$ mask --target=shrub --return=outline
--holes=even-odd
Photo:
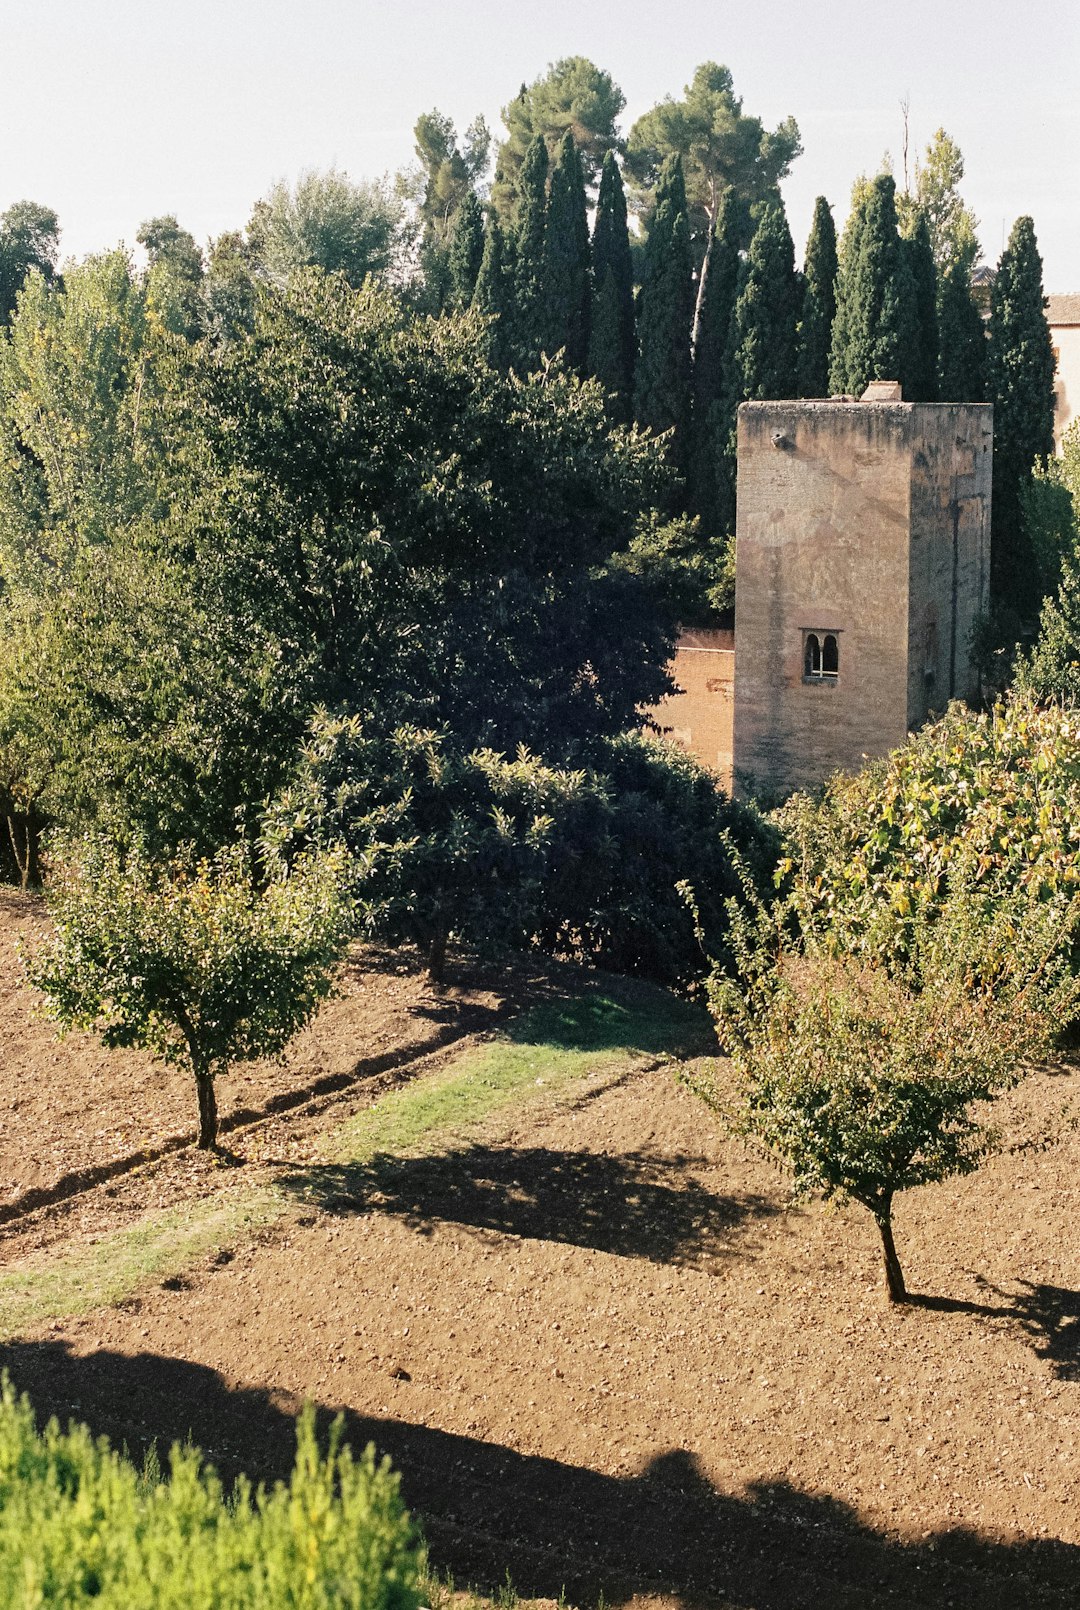
[[[48,1013],[63,1026],[94,1029],[108,1046],[139,1046],[192,1073],[199,1098],[199,1146],[214,1147],[217,1136],[216,1079],[231,1063],[276,1054],[311,1015],[331,988],[330,969],[345,945],[346,910],[341,891],[341,857],[335,853],[304,857],[291,871],[260,880],[246,846],[223,849],[211,860],[182,856],[158,863],[136,849],[123,856],[107,839],[90,837],[63,847],[47,891],[56,929],[29,966],[31,981],[45,994]]]
[[[418,1610],[422,1552],[400,1497],[398,1478],[369,1446],[358,1461],[341,1441],[341,1418],[333,1425],[327,1455],[320,1454],[310,1405],[298,1420],[296,1461],[290,1483],[254,1490],[243,1477],[229,1497],[195,1449],[173,1447],[166,1479],[141,1478],[132,1465],[78,1424],[63,1432],[53,1419],[39,1435],[28,1399],[18,1397],[5,1375],[0,1401],[0,1600],[8,1610],[95,1606],[103,1610]]]

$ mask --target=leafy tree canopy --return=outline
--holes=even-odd
[[[53,210],[28,200],[13,204],[0,217],[0,324],[8,322],[14,310],[18,293],[28,273],[35,268],[47,281],[53,277],[58,259],[60,227],[57,215]]]
[[[625,97],[610,76],[586,58],[578,56],[560,59],[530,85],[522,85],[519,94],[501,112],[508,136],[498,149],[492,199],[499,213],[508,217],[517,206],[519,174],[529,147],[536,135],[543,136],[551,157],[565,133],[570,132],[581,155],[586,183],[591,186],[596,182],[606,151],[619,149],[617,121],[625,105]]]
[[[292,188],[280,180],[255,208],[247,232],[254,255],[266,273],[282,283],[294,269],[310,266],[343,274],[352,286],[359,286],[368,275],[382,275],[397,265],[399,243],[403,227],[403,203],[380,181],[352,181],[345,172],[332,168],[325,171],[305,170]]]

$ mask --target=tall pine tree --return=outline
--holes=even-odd
[[[994,405],[991,588],[997,599],[1015,609],[1023,620],[1039,606],[1039,570],[1021,518],[1020,483],[1030,475],[1036,459],[1053,453],[1054,363],[1051,339],[1044,311],[1042,266],[1031,217],[1022,217],[1015,223],[997,269],[991,297],[988,358],[989,398]]]
[[[883,173],[869,183],[857,184],[852,213],[843,240],[837,287],[837,305],[830,356],[829,383],[831,391],[860,396],[872,379],[893,379],[910,386],[918,371],[918,342],[914,288],[909,260],[901,245],[897,222],[893,176]]]
[[[592,278],[594,295],[590,328],[588,367],[610,395],[609,414],[621,422],[629,419],[632,407],[636,339],[633,290],[633,275],[623,180],[613,153],[608,151],[603,160],[592,242]]]
[[[489,336],[489,357],[498,368],[508,368],[514,355],[515,282],[512,244],[504,233],[497,217],[491,213],[488,222],[481,264],[472,300],[472,308],[494,319]]]
[[[561,141],[555,166],[552,171],[545,238],[548,340],[552,352],[563,349],[569,366],[582,375],[586,369],[591,297],[590,258],[586,200],[582,161],[572,134],[568,131]]]
[[[743,224],[743,209],[733,190],[729,189],[720,204],[710,256],[710,271],[699,314],[698,338],[693,355],[693,406],[692,449],[689,476],[690,507],[700,518],[705,535],[718,536],[731,532],[734,497],[728,448],[733,422],[726,364],[740,273],[740,242]]]
[[[460,205],[450,241],[448,257],[451,303],[458,308],[468,307],[472,300],[482,263],[485,246],[482,209],[475,193],[470,190],[465,195]]]
[[[670,452],[673,463],[684,469],[688,453],[688,430],[691,407],[691,329],[694,306],[689,225],[681,160],[677,155],[665,159],[657,186],[655,208],[645,247],[639,323],[639,349],[635,380],[635,414],[638,422],[659,432],[675,427]]]
[[[906,401],[936,401],[938,396],[937,371],[939,338],[937,316],[937,274],[931,237],[926,215],[917,207],[912,209],[909,227],[901,242],[906,257],[913,296],[912,308],[914,328],[904,394]]]
[[[547,183],[549,164],[547,149],[543,136],[538,133],[529,144],[519,175],[515,267],[514,337],[516,346],[515,361],[526,372],[536,369],[542,352],[550,348],[550,325],[546,282],[547,262],[545,246],[548,204]]]
[[[778,399],[794,396],[796,383],[797,321],[799,302],[799,285],[795,270],[793,242],[780,199],[764,204],[749,250],[733,314],[731,380],[740,401]]]
[[[970,261],[962,259],[949,264],[940,274],[938,284],[938,397],[942,402],[980,402],[986,400],[986,327],[972,293]]]
[[[818,197],[815,204],[812,226],[806,249],[802,304],[798,338],[797,377],[797,395],[803,398],[824,398],[829,393],[829,357],[833,322],[836,310],[836,287],[838,264],[836,231],[831,209],[825,197]]]

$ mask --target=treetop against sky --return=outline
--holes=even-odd
[[[246,222],[252,202],[277,178],[293,179],[303,168],[339,165],[356,178],[397,170],[411,162],[416,116],[437,106],[463,128],[481,111],[501,138],[500,108],[559,57],[584,54],[610,73],[627,98],[622,132],[665,95],[680,96],[697,63],[711,59],[729,65],[746,107],[771,128],[790,114],[797,118],[805,150],[783,187],[800,253],[817,194],[827,194],[842,222],[855,176],[876,171],[886,148],[902,185],[902,99],[910,100],[910,161],[942,124],[958,142],[968,164],[963,193],[980,220],[983,253],[995,261],[1017,215],[1033,215],[1050,290],[1080,290],[1080,215],[1075,206],[1075,162],[1080,143],[1080,10],[1068,4],[987,0],[973,11],[968,0],[831,0],[827,8],[808,8],[802,0],[774,0],[768,7],[718,6],[711,0],[627,0],[618,8],[596,0],[555,0],[535,9],[494,0],[401,0],[394,6],[345,0],[229,0],[186,0],[180,7],[149,0],[56,0],[49,7],[5,6],[0,69],[0,209],[27,195],[56,209],[63,227],[62,250],[73,257],[134,238],[141,220],[171,210],[199,241]]]

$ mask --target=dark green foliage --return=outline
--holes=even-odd
[[[170,333],[194,339],[201,333],[203,324],[202,286],[205,272],[202,254],[190,232],[181,228],[173,214],[146,220],[140,227],[136,239],[147,251],[149,261],[146,282],[148,312]]]
[[[969,265],[962,260],[946,267],[940,276],[938,287],[938,399],[944,402],[980,402],[986,400],[986,327],[972,294]]]
[[[483,253],[471,305],[473,310],[495,321],[488,330],[487,349],[490,361],[502,371],[509,367],[513,354],[515,303],[514,262],[513,241],[506,236],[496,216],[489,213],[485,234]]]
[[[341,839],[354,855],[356,897],[371,934],[417,942],[438,963],[451,936],[476,946],[536,944],[546,951],[675,984],[700,975],[706,963],[690,911],[675,885],[688,878],[700,892],[700,923],[714,952],[722,950],[728,919],[724,901],[741,893],[730,853],[734,841],[764,888],[770,881],[776,841],[754,812],[726,800],[705,768],[675,748],[638,736],[617,737],[590,747],[587,766],[572,770],[547,767],[523,751],[512,757],[490,751],[462,752],[446,734],[404,729],[382,737],[355,721],[328,719],[316,723],[294,782],[272,809],[266,828],[268,844],[279,854]]]
[[[485,245],[482,208],[474,193],[469,190],[461,201],[450,242],[448,257],[448,265],[451,299],[455,308],[468,308],[472,303],[483,260]]]
[[[1041,263],[1031,218],[1025,216],[1016,221],[999,263],[991,294],[988,358],[988,396],[994,407],[994,445],[991,566],[991,591],[997,599],[1008,600],[1023,618],[1033,615],[1040,603],[1038,565],[1024,530],[1020,504],[1021,482],[1030,475],[1037,459],[1053,453],[1054,363],[1051,339],[1045,315]]]
[[[726,534],[710,534],[701,518],[681,515],[671,519],[655,514],[643,520],[628,549],[613,560],[614,565],[646,580],[654,593],[671,609],[682,626],[708,626],[717,624],[734,606],[734,544]]]
[[[513,320],[516,365],[524,374],[536,370],[542,353],[551,353],[549,311],[546,281],[547,262],[546,253],[548,151],[543,137],[537,134],[528,149],[519,175],[519,200],[515,241],[514,282],[515,291]]]
[[[636,340],[632,263],[625,196],[621,174],[613,153],[604,156],[592,242],[593,303],[590,330],[588,368],[612,398],[608,409],[617,422],[628,422],[632,409]]]
[[[936,401],[938,396],[937,375],[939,337],[937,321],[937,275],[928,221],[920,209],[915,211],[912,230],[902,238],[901,244],[907,260],[913,298],[914,329],[912,346],[908,358],[903,393],[905,400],[920,402]]]
[[[1021,659],[1016,670],[1016,685],[1021,691],[1030,693],[1039,700],[1059,702],[1075,712],[1080,706],[1080,568],[1074,558],[1064,564],[1058,594],[1043,601],[1038,639],[1028,654]]]
[[[697,340],[693,356],[693,420],[690,474],[690,505],[701,521],[703,531],[710,537],[730,535],[733,521],[734,497],[729,447],[734,422],[732,390],[728,382],[727,366],[730,361],[732,321],[739,286],[742,207],[733,190],[727,190],[720,207],[713,246],[709,256],[708,281],[702,298]]]
[[[672,461],[680,467],[686,464],[692,393],[691,329],[694,295],[691,274],[690,237],[681,161],[677,155],[664,161],[656,193],[656,204],[645,248],[638,333],[639,348],[635,380],[635,418],[656,432],[675,431],[668,450]]]
[[[206,334],[213,340],[219,342],[235,339],[250,333],[254,322],[256,274],[252,252],[240,232],[228,232],[218,237],[210,246],[202,290],[202,319]]]
[[[913,286],[910,267],[899,236],[895,202],[895,182],[889,174],[882,174],[858,192],[842,248],[828,382],[832,392],[860,396],[872,379],[898,379],[905,388],[911,384],[917,344]]]
[[[729,385],[739,401],[777,399],[794,396],[796,381],[796,340],[800,292],[795,270],[793,245],[782,204],[778,202],[764,203],[742,272],[732,318],[731,341],[732,358]]]
[[[222,1610],[280,1610],[333,1605],[336,1610],[418,1610],[424,1553],[400,1497],[399,1480],[371,1446],[356,1460],[343,1440],[341,1418],[334,1422],[326,1455],[319,1450],[314,1410],[309,1403],[298,1418],[296,1463],[289,1483],[254,1489],[244,1477],[229,1494],[195,1448],[173,1446],[164,1480],[137,1469],[84,1426],[73,1423],[63,1432],[53,1418],[39,1434],[30,1402],[17,1397],[5,1373],[0,1404],[0,1600],[11,1610],[30,1605],[67,1610],[142,1610]]]
[[[803,280],[803,294],[798,336],[797,395],[803,398],[823,398],[829,395],[829,360],[833,322],[836,310],[836,287],[838,268],[836,229],[830,206],[825,197],[817,197],[810,235],[807,243]]]
[[[22,201],[9,208],[0,218],[0,325],[8,323],[14,310],[18,293],[28,273],[34,268],[48,280],[54,277],[59,249],[59,224],[56,212],[29,201]]]
[[[551,352],[564,350],[566,363],[575,373],[583,374],[587,361],[591,296],[590,257],[586,201],[582,165],[572,134],[568,131],[562,141],[552,170],[545,241],[548,336]]]

